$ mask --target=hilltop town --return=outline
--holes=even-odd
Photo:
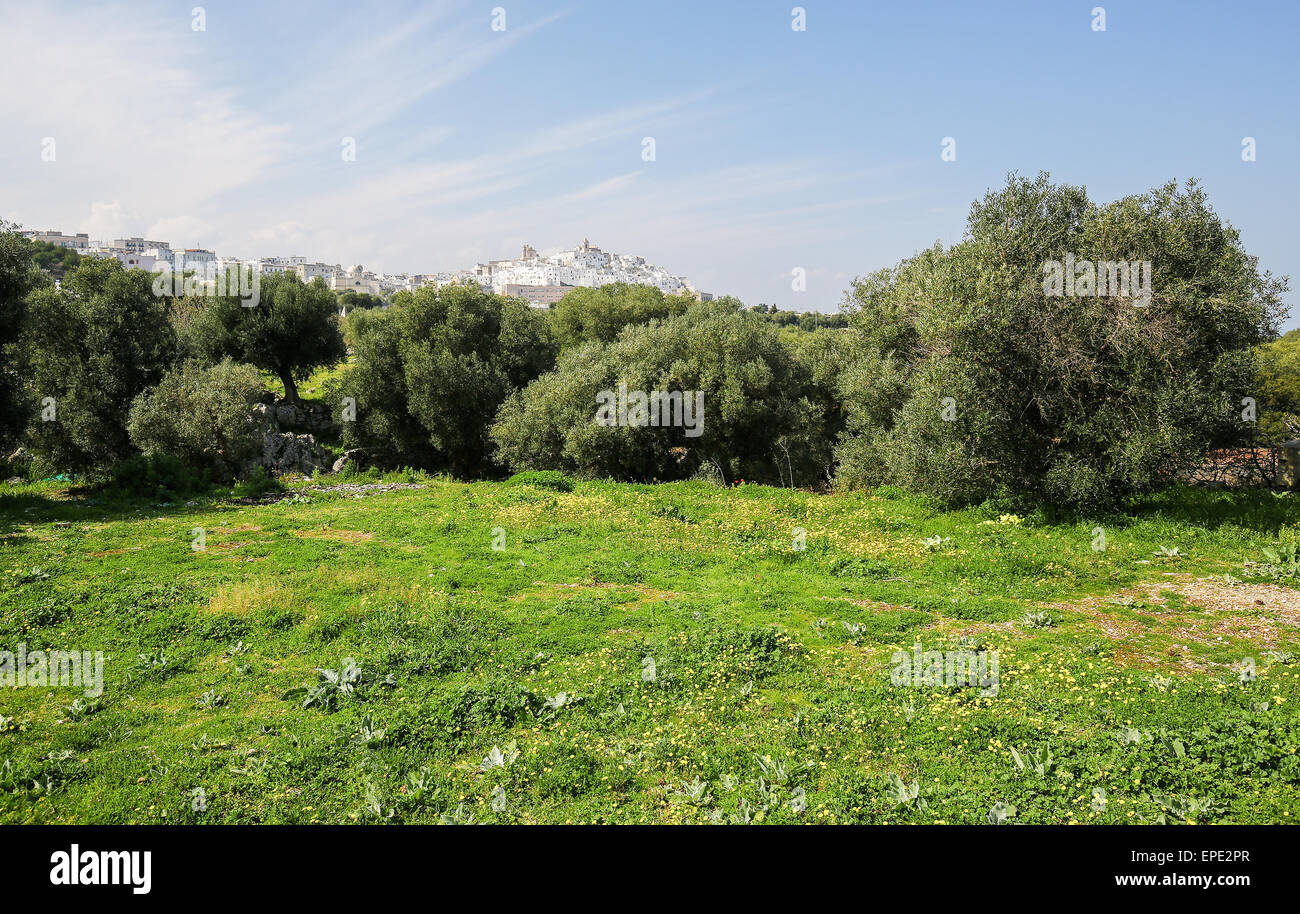
[[[644,257],[605,252],[585,238],[576,248],[544,256],[526,243],[518,259],[492,260],[469,269],[421,274],[375,272],[360,265],[346,266],[315,261],[297,255],[247,259],[219,256],[215,251],[202,248],[174,248],[167,242],[135,237],[114,239],[111,243],[91,240],[87,233],[65,234],[59,231],[30,231],[22,233],[32,240],[70,249],[82,256],[116,258],[126,267],[155,271],[166,269],[211,276],[233,267],[251,267],[255,274],[296,273],[305,283],[320,278],[334,292],[350,291],[383,296],[403,290],[470,282],[499,295],[522,298],[536,306],[550,306],[575,287],[595,287],[615,283],[653,286],[668,294],[687,293],[704,302],[714,297],[697,290],[688,279],[647,262]]]

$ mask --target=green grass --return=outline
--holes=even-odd
[[[578,484],[572,493],[526,483],[461,483],[406,473],[386,478],[421,488],[320,492],[292,483],[282,504],[239,504],[228,495],[164,502],[113,501],[54,482],[0,488],[0,648],[102,650],[107,656],[103,697],[74,707],[75,688],[0,690],[0,822],[693,822],[982,823],[995,802],[1016,807],[1011,822],[1293,822],[1300,814],[1300,672],[1297,617],[1263,581],[1289,581],[1295,568],[1254,566],[1267,543],[1297,541],[1300,502],[1289,496],[1181,491],[1142,501],[1123,517],[1062,521],[978,509],[943,513],[907,496],[829,496],[751,486]],[[891,654],[925,647],[997,650],[1000,689],[893,687]],[[363,672],[355,690],[287,694],[341,668],[352,657]],[[1232,604],[1198,598],[1195,582],[1217,581]],[[1254,657],[1257,678],[1243,683],[1239,665]],[[1095,527],[1104,528],[1108,548],[1094,552]],[[903,800],[889,775],[919,794]]]
[[[350,367],[350,360],[346,360],[335,365],[316,368],[307,379],[297,384],[299,393],[304,399],[324,402],[322,398],[325,392],[327,384],[344,376]],[[262,371],[265,388],[274,393],[277,398],[283,398],[285,393],[283,383],[273,372]],[[335,404],[328,404],[333,408]]]

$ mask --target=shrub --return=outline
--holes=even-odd
[[[267,471],[264,466],[258,465],[253,467],[246,477],[236,484],[233,491],[236,497],[253,498],[272,492],[283,491],[283,486],[276,477]]]
[[[187,466],[174,456],[164,454],[134,456],[118,462],[110,471],[110,487],[126,494],[154,498],[165,498],[205,491],[209,483],[203,474]]]
[[[261,433],[249,414],[262,392],[262,377],[251,367],[226,360],[209,368],[190,361],[165,375],[157,387],[137,397],[131,409],[128,425],[131,440],[145,454],[165,454],[179,459],[192,467],[212,471],[217,479],[228,479],[239,474],[261,447]]]
[[[850,360],[846,360],[832,382],[842,409],[839,440],[835,448],[836,484],[844,488],[870,488],[882,485],[889,476],[884,447],[894,426],[897,411],[908,399],[908,385],[904,367],[892,351],[883,354],[876,348],[869,346]]]
[[[355,362],[334,391],[356,399],[357,421],[345,423],[345,446],[364,447],[386,454],[388,463],[432,470],[446,470],[460,476],[478,476],[494,471],[487,429],[505,397],[553,365],[555,350],[547,315],[521,302],[486,293],[473,285],[456,285],[397,294],[394,306],[386,312],[370,312],[352,328],[356,335]]]
[[[32,452],[63,472],[103,472],[136,452],[127,432],[128,411],[135,397],[157,384],[178,355],[177,337],[168,319],[169,301],[153,294],[151,275],[141,270],[124,270],[116,260],[83,259],[79,267],[67,276],[60,287],[41,288],[30,296],[28,328],[25,338],[32,394],[45,403],[42,414],[32,421],[28,434]]]
[[[799,456],[815,447],[824,434],[821,412],[807,396],[808,376],[782,342],[778,332],[767,320],[726,303],[705,303],[669,320],[625,328],[616,343],[590,343],[564,353],[557,368],[506,402],[491,429],[499,460],[517,471],[552,469],[575,475],[645,481],[688,478],[706,464],[716,467],[728,482],[738,479],[792,483],[807,482]],[[622,384],[630,391],[704,392],[704,413],[698,436],[686,436],[684,427],[597,423],[598,393],[617,390]]]
[[[807,375],[807,396],[810,411],[806,418],[811,434],[802,435],[801,446],[788,455],[792,465],[790,475],[799,480],[829,482],[835,475],[835,443],[845,432],[845,425],[848,414],[845,407],[844,378],[846,371],[860,356],[860,340],[852,334],[828,329],[815,329],[810,331],[785,331],[781,337],[791,348],[800,370]],[[757,312],[771,322],[772,313]]]

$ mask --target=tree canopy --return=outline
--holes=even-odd
[[[1102,207],[1090,202],[1083,188],[1054,184],[1042,173],[1034,181],[1012,176],[1007,185],[972,206],[964,239],[947,250],[937,247],[856,282],[845,305],[865,345],[865,363],[846,375],[863,386],[844,390],[850,434],[867,440],[847,443],[841,454],[844,479],[892,481],[957,502],[1008,493],[1060,503],[1100,505],[1129,492],[1151,489],[1202,458],[1209,447],[1241,440],[1248,433],[1241,401],[1255,392],[1253,347],[1275,335],[1285,283],[1259,271],[1256,260],[1243,250],[1236,230],[1215,215],[1197,184],[1171,184]],[[1099,289],[1100,281],[1074,295],[1051,295],[1049,265],[1069,259],[1082,265],[1149,262],[1150,302]]]
[[[135,397],[158,384],[179,353],[176,335],[168,318],[169,300],[153,294],[151,275],[141,270],[124,270],[117,260],[84,259],[58,288],[47,286],[32,293],[24,339],[31,394],[38,402],[27,434],[32,451],[62,471],[101,472],[134,453],[127,430],[128,413]]]
[[[31,244],[10,225],[0,221],[0,449],[7,449],[15,440],[27,421],[30,405],[25,403],[22,383],[24,354],[18,342],[27,310],[26,295],[40,282],[32,265]]]
[[[338,325],[336,296],[319,279],[305,285],[295,274],[262,275],[255,305],[249,306],[237,296],[201,297],[194,302],[184,330],[185,340],[193,353],[215,364],[226,357],[274,373],[283,383],[286,401],[298,402],[297,381],[305,380],[315,368],[332,365],[346,357],[346,348]]]
[[[347,445],[370,447],[408,465],[476,476],[495,467],[486,431],[506,395],[553,367],[555,348],[547,314],[517,300],[498,297],[469,284],[398,293],[390,310],[369,313],[351,329],[355,336],[355,363],[332,392],[339,403],[344,395],[356,402],[356,420],[350,422],[340,409]]]
[[[629,325],[646,323],[653,319],[661,319],[683,313],[694,299],[687,295],[666,295],[657,287],[614,282],[598,288],[581,287],[565,294],[552,310],[556,338],[563,349],[589,342],[611,342]]]
[[[805,436],[815,437],[820,414],[806,398],[809,377],[782,342],[776,328],[761,317],[724,302],[695,304],[678,316],[644,325],[628,325],[613,343],[589,342],[562,355],[556,370],[541,377],[507,402],[491,431],[501,460],[515,470],[559,469],[584,475],[641,481],[685,478],[708,466],[730,482],[740,478],[791,483],[792,468],[810,448]],[[684,400],[699,393],[703,407],[695,434],[686,434],[686,425],[602,423],[595,421],[602,391],[617,391],[621,386],[632,392],[678,392]]]

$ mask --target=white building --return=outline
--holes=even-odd
[[[334,273],[341,271],[341,266],[337,264],[332,265],[316,262],[303,262],[294,265],[293,270],[304,283],[309,283],[318,278],[322,279],[328,284]]]
[[[158,264],[157,258],[146,253],[120,250],[102,252],[107,256],[111,256],[117,259],[125,269],[141,269],[153,272]]]
[[[335,292],[351,291],[372,294],[380,294],[381,288],[379,280],[374,274],[364,270],[361,265],[356,265],[345,271],[339,270],[332,273],[328,281],[329,288]]]
[[[138,237],[129,237],[131,238],[115,239],[112,244],[113,248],[129,252],[142,254],[151,250],[169,250],[171,245],[167,242],[148,240]]]
[[[427,286],[442,287],[457,283],[472,283],[487,291],[503,295],[514,294],[540,306],[551,304],[573,287],[597,287],[613,283],[654,286],[667,294],[688,293],[703,301],[713,296],[697,291],[687,279],[647,262],[644,257],[605,252],[585,238],[576,248],[545,256],[526,243],[519,259],[482,262],[472,269],[423,274],[386,274],[371,272],[358,265],[345,270],[341,265],[312,261],[301,255],[245,260],[222,257],[207,249],[171,249],[169,242],[144,239],[137,236],[115,239],[111,246],[92,245],[87,233],[68,235],[53,231],[23,233],[28,237],[97,256],[116,257],[126,268],[171,269],[181,273],[191,271],[208,278],[235,265],[247,265],[260,275],[291,272],[307,283],[321,278],[335,292],[350,291],[380,295]]]
[[[530,245],[524,244],[522,256],[516,260],[491,261],[477,265],[471,276],[485,288],[504,295],[508,286],[529,289],[538,303],[548,302],[553,297],[546,289],[578,286],[595,287],[620,282],[629,284],[654,286],[667,294],[686,292],[702,298],[688,280],[646,262],[644,257],[607,253],[585,238],[578,248],[543,257]]]
[[[258,274],[265,275],[294,271],[294,264],[289,263],[295,258],[270,257],[251,261],[250,263]],[[295,259],[302,260],[302,258]]]
[[[44,242],[75,250],[80,253],[87,253],[90,248],[90,240],[87,233],[78,233],[74,235],[66,235],[58,231],[31,231],[22,233],[31,240],[38,242]]]
[[[205,277],[216,272],[217,264],[217,259],[214,252],[206,249],[180,249],[173,252],[172,263],[172,269],[178,273],[192,271]]]

